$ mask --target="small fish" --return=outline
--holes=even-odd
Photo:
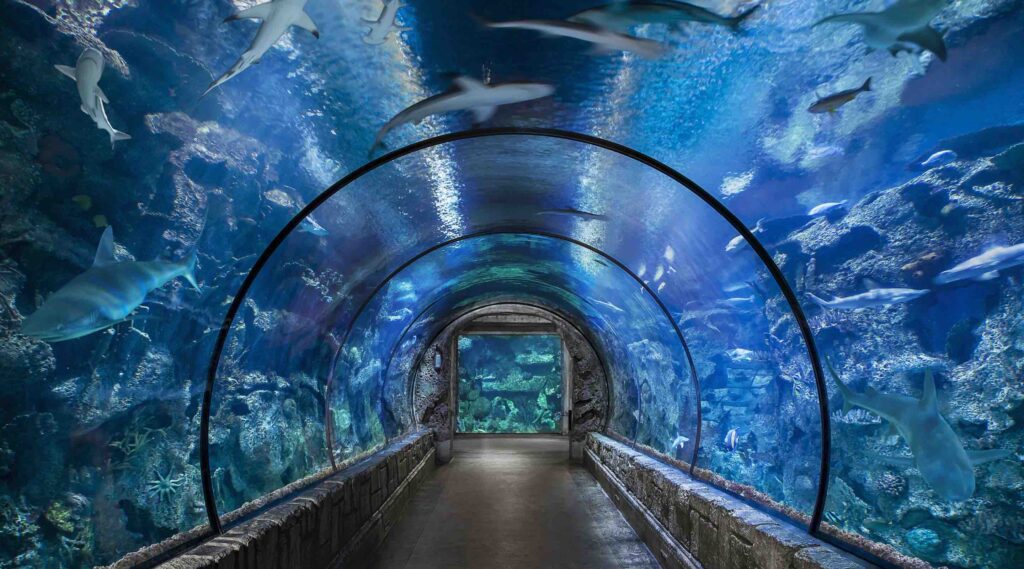
[[[953,150],[942,150],[935,153],[930,156],[919,165],[924,168],[933,168],[949,164],[956,160],[959,156]]]
[[[839,202],[827,202],[816,206],[809,210],[808,215],[811,216],[827,215],[845,209],[846,199]]]
[[[377,134],[370,150],[371,155],[381,144],[388,132],[401,125],[408,123],[418,123],[430,115],[467,110],[473,112],[474,123],[483,123],[491,118],[499,106],[524,102],[551,96],[555,90],[551,85],[539,83],[517,83],[485,84],[475,79],[467,77],[458,77],[453,82],[453,88],[447,92],[427,98],[414,104],[398,113],[383,126]]]
[[[733,17],[721,16],[706,9],[686,2],[676,1],[632,1],[628,2],[617,2],[581,11],[567,19],[573,22],[582,22],[621,32],[628,32],[631,27],[648,24],[660,24],[674,26],[679,26],[687,22],[702,23],[726,27],[735,32],[739,30],[739,26],[758,9],[757,5]]]
[[[734,451],[737,446],[737,430],[734,428],[729,430],[725,436],[724,441],[725,448],[730,451]]]
[[[95,227],[100,228],[104,228],[109,226],[108,219],[104,216],[106,215],[98,214],[92,218],[93,224],[94,222]]]
[[[304,10],[307,0],[273,0],[235,12],[223,21],[227,22],[243,19],[261,19],[261,24],[250,46],[230,69],[213,81],[203,94],[204,96],[214,89],[236,76],[252,65],[258,63],[264,54],[273,47],[290,27],[295,26],[311,32],[315,38],[320,38],[320,33],[312,19]]]
[[[590,221],[608,221],[609,215],[592,213],[569,207],[538,211],[536,215],[561,215],[578,217]]]
[[[112,229],[108,225],[103,234],[92,266],[48,297],[42,305],[22,322],[21,334],[48,342],[57,342],[78,338],[110,327],[133,318],[133,313],[141,306],[149,292],[180,276],[184,278],[198,291],[199,287],[194,276],[195,252],[182,261],[118,262],[115,257]]]
[[[835,113],[839,108],[855,99],[860,94],[867,91],[871,91],[871,78],[869,77],[860,87],[839,92],[820,99],[811,105],[807,110],[812,113]]]
[[[669,263],[673,263],[675,258],[675,252],[672,246],[667,245],[663,254],[663,258]]]
[[[996,246],[949,269],[941,272],[934,280],[935,284],[942,285],[964,280],[985,281],[991,280],[999,277],[999,271],[1006,270],[1024,264],[1024,243],[1011,246]]]
[[[90,196],[82,194],[72,196],[71,200],[79,206],[82,210],[87,211],[92,208],[92,200]]]
[[[653,279],[655,283],[661,280],[665,273],[665,268],[661,265],[657,265]]]
[[[690,438],[680,435],[679,435],[674,438],[670,447],[673,451],[677,449],[682,450],[687,442],[689,442]]]
[[[856,310],[865,308],[882,307],[909,302],[928,294],[930,290],[925,290],[902,288],[876,288],[866,292],[847,297],[837,297],[832,300],[825,300],[810,293],[807,294],[814,302],[823,307],[845,310]]]
[[[368,34],[363,37],[363,42],[369,45],[379,45],[385,43],[391,36],[394,31],[396,33],[405,31],[409,31],[413,28],[397,25],[396,18],[398,10],[407,5],[401,0],[386,0],[383,5],[379,17],[375,19],[364,19],[364,22],[368,23],[370,28]]]
[[[318,223],[310,216],[306,216],[300,223],[297,231],[320,237],[326,236],[329,234],[327,230]]]
[[[111,147],[114,147],[115,142],[130,139],[130,135],[115,129],[111,124],[105,110],[104,104],[110,101],[98,85],[104,71],[104,59],[101,53],[94,48],[88,48],[80,55],[74,68],[62,65],[54,66],[59,72],[75,81],[81,101],[81,110],[95,122],[98,128],[107,132],[110,138]]]
[[[521,20],[515,21],[485,23],[487,27],[498,29],[520,29],[536,31],[549,36],[572,38],[593,44],[595,52],[604,53],[623,51],[635,53],[640,56],[651,59],[659,57],[665,54],[668,46],[656,41],[637,37],[609,30],[594,24],[569,21],[553,20]]]
[[[894,56],[903,51],[912,51],[914,46],[923,51],[930,51],[943,61],[947,59],[947,49],[940,33],[930,27],[930,23],[950,1],[948,0],[898,0],[880,12],[871,12],[840,14],[827,17],[814,24],[814,26],[829,23],[850,23],[860,25],[863,29],[863,39],[870,50],[887,50]]]

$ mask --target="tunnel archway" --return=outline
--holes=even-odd
[[[280,382],[299,365],[325,360],[321,339],[343,337],[342,347],[368,305],[405,294],[415,303],[420,290],[393,277],[434,252],[462,255],[464,263],[493,258],[489,282],[515,283],[526,289],[547,285],[556,304],[573,310],[590,328],[602,323],[604,335],[617,343],[612,355],[633,362],[661,361],[670,373],[645,376],[635,402],[637,423],[646,397],[660,405],[689,377],[695,390],[703,374],[724,382],[714,396],[731,397],[732,381],[764,382],[763,371],[745,361],[738,373],[722,379],[723,354],[735,352],[740,360],[754,354],[787,370],[786,382],[802,385],[791,404],[803,406],[791,421],[754,440],[759,444],[780,444],[780,431],[804,449],[803,459],[784,475],[788,479],[817,479],[812,496],[792,497],[787,489],[752,488],[816,533],[827,494],[830,431],[824,376],[808,322],[783,272],[749,229],[714,196],[671,168],[643,154],[602,139],[559,130],[518,128],[473,130],[425,140],[373,160],[325,190],[293,217],[257,259],[229,306],[213,350],[202,401],[200,453],[204,500],[212,529],[222,531],[215,485],[236,492],[235,508],[272,485],[287,486],[328,467],[336,469],[333,419],[314,425],[291,399],[269,413],[298,425],[294,446],[280,453],[279,478],[238,491],[241,472],[224,472],[211,463],[213,428],[218,442],[231,435],[231,423],[213,425],[224,406],[215,400],[215,390],[246,389],[245,369],[272,369]],[[419,272],[428,287],[466,288],[457,262],[440,261]],[[750,483],[715,465],[716,450],[699,435],[706,421],[697,421],[691,471],[704,451],[712,474],[741,487]],[[310,393],[308,407],[320,406],[325,419],[336,406],[328,386],[306,379],[296,387]],[[546,243],[504,243],[485,250],[445,248],[473,243],[474,239],[512,235],[547,239]],[[629,275],[632,286],[615,288],[597,277],[589,254]],[[366,431],[339,456],[347,459],[369,450],[382,434],[358,425]],[[655,236],[645,229],[644,216],[681,219],[677,231]],[[401,232],[375,225],[374,211],[382,207],[403,212]],[[635,443],[662,451],[671,435],[661,424]],[[354,402],[348,397],[347,429],[381,403]],[[664,348],[653,324],[666,318],[682,349]],[[314,212],[327,235],[308,235],[296,230]],[[530,298],[524,291],[501,291],[500,286],[480,292],[486,297]],[[456,267],[451,280],[430,282],[433,267]],[[721,243],[737,237],[750,249],[721,251]],[[367,355],[361,349],[338,350],[337,356],[359,361]],[[727,413],[715,418],[716,439],[732,419]],[[344,376],[348,384],[363,382],[377,370]],[[691,355],[683,327],[700,337]],[[380,328],[368,327],[364,339],[372,345]],[[507,259],[515,249],[523,260],[513,269]],[[326,353],[332,379],[340,361]],[[567,243],[586,253],[572,252],[549,243]],[[716,407],[702,396],[696,409]],[[672,418],[659,408],[661,421],[671,426]],[[730,297],[737,290],[749,291],[750,297]],[[657,312],[659,320],[636,317]],[[430,306],[453,308],[435,299]],[[317,435],[327,441],[317,452]],[[626,310],[615,303],[634,302]],[[620,314],[632,317],[628,328]],[[394,320],[404,322],[415,311]]]

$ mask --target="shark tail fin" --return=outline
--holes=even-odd
[[[745,11],[733,17],[727,19],[730,29],[734,31],[738,31],[741,24],[755,12],[760,8],[760,4],[758,4]]]
[[[936,388],[933,373],[931,370],[926,370],[923,388],[923,395],[920,401],[920,407],[923,409],[931,409],[937,407],[937,399]]]
[[[111,146],[113,147],[117,141],[122,141],[127,140],[133,138],[128,134],[120,131],[114,130],[110,134]]]
[[[195,277],[195,269],[197,257],[197,254],[194,248],[187,258],[183,261],[184,269],[181,276],[197,291],[202,291]]]
[[[811,300],[817,304],[822,307],[830,307],[830,302],[823,299],[813,294],[808,292],[807,295]]]
[[[828,370],[843,398],[843,414],[846,414],[852,407],[851,399],[855,395],[849,387],[841,381],[837,373],[833,367],[830,360],[826,357],[825,362]]]

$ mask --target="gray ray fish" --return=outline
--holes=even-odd
[[[860,87],[846,90],[827,96],[818,100],[809,107],[808,111],[812,113],[833,113],[842,106],[852,101],[861,93],[871,90],[871,78],[869,77]]]
[[[898,0],[887,8],[879,12],[869,12],[840,14],[827,17],[813,25],[816,26],[827,23],[851,23],[861,25],[864,31],[864,41],[871,50],[884,49],[895,55],[902,51],[913,51],[913,46],[934,53],[940,60],[945,61],[947,56],[947,50],[941,34],[929,25],[931,20],[935,18],[947,4],[949,0]]]
[[[131,319],[133,313],[144,301],[149,292],[180,276],[186,279],[195,289],[199,289],[193,273],[196,260],[195,251],[182,261],[155,261],[141,262],[131,261],[119,262],[115,259],[112,229],[108,226],[103,234],[92,266],[51,295],[37,310],[22,322],[21,334],[50,342],[64,341],[81,337]]]
[[[94,48],[86,48],[78,59],[74,68],[62,65],[54,65],[58,71],[75,81],[81,101],[81,110],[93,120],[99,129],[106,131],[109,135],[112,148],[116,141],[127,140],[132,136],[117,130],[111,125],[104,106],[109,100],[98,85],[104,69],[104,60],[102,54]]]
[[[951,268],[940,273],[935,279],[935,284],[946,284],[963,280],[987,281],[997,278],[1000,271],[1024,264],[1024,243],[1011,246],[1000,246],[994,247]]]
[[[908,302],[928,294],[928,290],[901,288],[876,288],[866,292],[846,297],[837,297],[832,300],[825,300],[810,293],[807,294],[814,302],[823,307],[847,310],[856,310],[865,308],[882,307]]]
[[[722,16],[701,7],[684,2],[670,1],[656,1],[650,2],[635,1],[631,2],[617,2],[581,11],[568,18],[569,21],[586,23],[622,33],[629,31],[631,27],[646,24],[663,24],[676,26],[689,22],[702,23],[721,26],[737,31],[739,27],[759,6],[755,6],[733,17]]]
[[[203,96],[259,61],[264,54],[276,43],[292,25],[309,31],[318,39],[320,34],[315,24],[304,10],[307,0],[271,0],[271,1],[238,11],[225,19],[225,22],[241,19],[258,19],[262,21],[258,31],[250,46],[230,69],[212,82],[203,94]]]
[[[844,415],[854,405],[876,414],[889,422],[909,445],[913,458],[877,457],[882,461],[901,466],[916,466],[927,483],[939,496],[948,501],[962,501],[970,498],[975,490],[974,465],[1009,457],[1012,453],[1005,449],[968,451],[938,410],[935,384],[932,372],[926,370],[923,396],[919,400],[907,396],[881,393],[869,387],[864,393],[856,393],[841,381],[830,363],[826,362],[830,373],[843,398],[843,411]]]
[[[487,23],[486,26],[497,29],[520,29],[536,31],[546,35],[576,39],[593,44],[596,52],[628,51],[646,58],[655,58],[663,56],[668,47],[657,41],[641,38],[610,30],[591,23],[555,20],[521,20],[515,21]]]
[[[371,156],[387,134],[400,125],[408,123],[418,123],[428,116],[447,112],[468,110],[472,112],[475,123],[481,123],[491,118],[499,106],[533,100],[549,96],[554,93],[554,87],[547,84],[514,82],[495,84],[486,84],[468,77],[456,77],[453,82],[453,89],[441,94],[422,100],[399,112],[380,129],[369,152]]]

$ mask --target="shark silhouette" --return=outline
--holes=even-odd
[[[919,400],[908,396],[880,393],[869,386],[864,393],[856,393],[841,381],[830,362],[826,362],[829,371],[843,397],[844,403],[843,410],[844,414],[853,406],[862,408],[878,415],[889,422],[909,445],[913,458],[891,457],[877,457],[882,461],[901,466],[915,466],[928,484],[942,499],[955,502],[969,499],[974,494],[976,482],[973,467],[979,464],[1009,457],[1012,453],[1005,449],[979,450],[965,450],[959,438],[938,410],[935,384],[932,372],[926,370],[923,396]]]
[[[947,57],[947,49],[941,34],[929,25],[932,21],[947,4],[949,0],[898,0],[887,8],[879,12],[868,12],[841,14],[827,17],[817,22],[815,26],[827,23],[851,23],[861,25],[864,30],[864,40],[870,49],[885,49],[894,55],[902,51],[912,51],[912,46],[934,53],[940,60],[945,61]]]
[[[185,278],[195,289],[200,289],[193,275],[196,258],[194,252],[184,260],[176,261],[119,262],[115,259],[112,229],[108,226],[103,234],[92,266],[53,294],[32,314],[22,322],[21,334],[50,342],[70,340],[102,330],[133,318],[133,313],[144,301],[147,294],[179,276]]]

